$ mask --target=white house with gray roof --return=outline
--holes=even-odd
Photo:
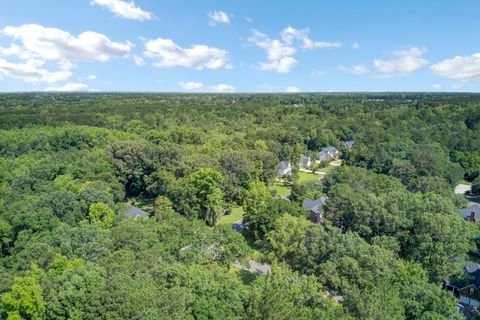
[[[292,166],[290,162],[286,161],[281,161],[278,166],[278,172],[277,174],[279,178],[281,178],[287,175],[290,175],[292,171]]]
[[[312,162],[311,158],[307,156],[302,154],[303,155],[300,155],[299,165],[299,169],[303,170],[308,169],[310,169]]]
[[[330,147],[328,147],[322,148],[319,154],[319,161],[322,161],[335,160],[339,159],[340,153],[338,149],[332,146]]]

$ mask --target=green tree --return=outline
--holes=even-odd
[[[91,205],[90,205],[88,214],[89,216],[89,220],[93,223],[101,222],[106,228],[110,228],[112,226],[115,215],[113,211],[107,204],[101,203],[95,203]]]
[[[24,319],[41,320],[45,318],[46,307],[42,288],[40,285],[40,279],[42,276],[42,272],[38,267],[34,266],[27,272],[26,276],[19,277],[15,277],[11,290],[3,295],[1,299],[1,311],[6,315],[8,320]]]
[[[198,218],[206,222],[209,226],[214,226],[221,214],[223,201],[223,192],[221,187],[223,183],[223,178],[220,172],[210,168],[205,168],[197,171],[188,176],[187,180],[189,185],[191,186],[195,197],[194,201],[195,209],[198,210]]]

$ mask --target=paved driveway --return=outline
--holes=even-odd
[[[460,194],[462,195],[466,193],[467,191],[471,190],[471,186],[463,184],[460,184],[455,187],[455,192],[456,194]]]

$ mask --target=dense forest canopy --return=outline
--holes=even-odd
[[[472,192],[480,192],[480,94],[359,93],[355,94],[154,94],[118,93],[66,94],[26,93],[0,94],[0,319],[461,319],[454,295],[442,289],[442,278],[460,272],[466,261],[478,260],[477,244],[478,226],[462,219],[459,211],[467,201],[453,192],[459,181],[473,185]],[[304,181],[297,167],[301,154],[316,158],[323,147],[335,146],[341,153],[341,167],[321,163],[313,170],[323,170],[321,179]],[[312,223],[302,201],[323,196],[327,201],[323,223]],[[277,171],[280,160],[293,164],[292,174],[283,183],[290,193],[287,199],[278,193]],[[268,275],[255,275],[242,268],[251,258],[272,266]],[[122,214],[131,203],[151,213],[149,219],[131,219]],[[240,233],[221,221],[241,210],[245,229]],[[356,141],[352,148],[345,147],[345,141]]]

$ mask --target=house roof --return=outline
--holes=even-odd
[[[465,219],[469,219],[471,215],[471,213],[474,213],[475,219],[476,220],[480,220],[480,205],[477,204],[460,210],[463,218]]]
[[[141,217],[148,218],[150,215],[151,214],[147,212],[142,210],[139,208],[134,206],[130,206],[130,207],[120,213],[130,218],[134,218]]]
[[[314,200],[306,199],[303,201],[302,206],[302,207],[306,208],[315,213],[321,213],[322,208],[326,203],[326,199],[325,197],[321,197],[319,198]]]
[[[307,156],[302,154],[301,156],[300,154],[300,159],[299,161],[300,165],[307,165],[309,161],[311,161],[310,157]]]
[[[291,169],[291,164],[287,161],[281,161],[279,164],[279,170],[286,170]]]
[[[355,143],[355,141],[353,140],[349,140],[351,141],[344,141],[344,147],[348,149],[351,149]]]
[[[321,149],[321,153],[327,154],[328,153],[337,153],[338,151],[338,149],[332,146],[328,147],[325,147]]]

